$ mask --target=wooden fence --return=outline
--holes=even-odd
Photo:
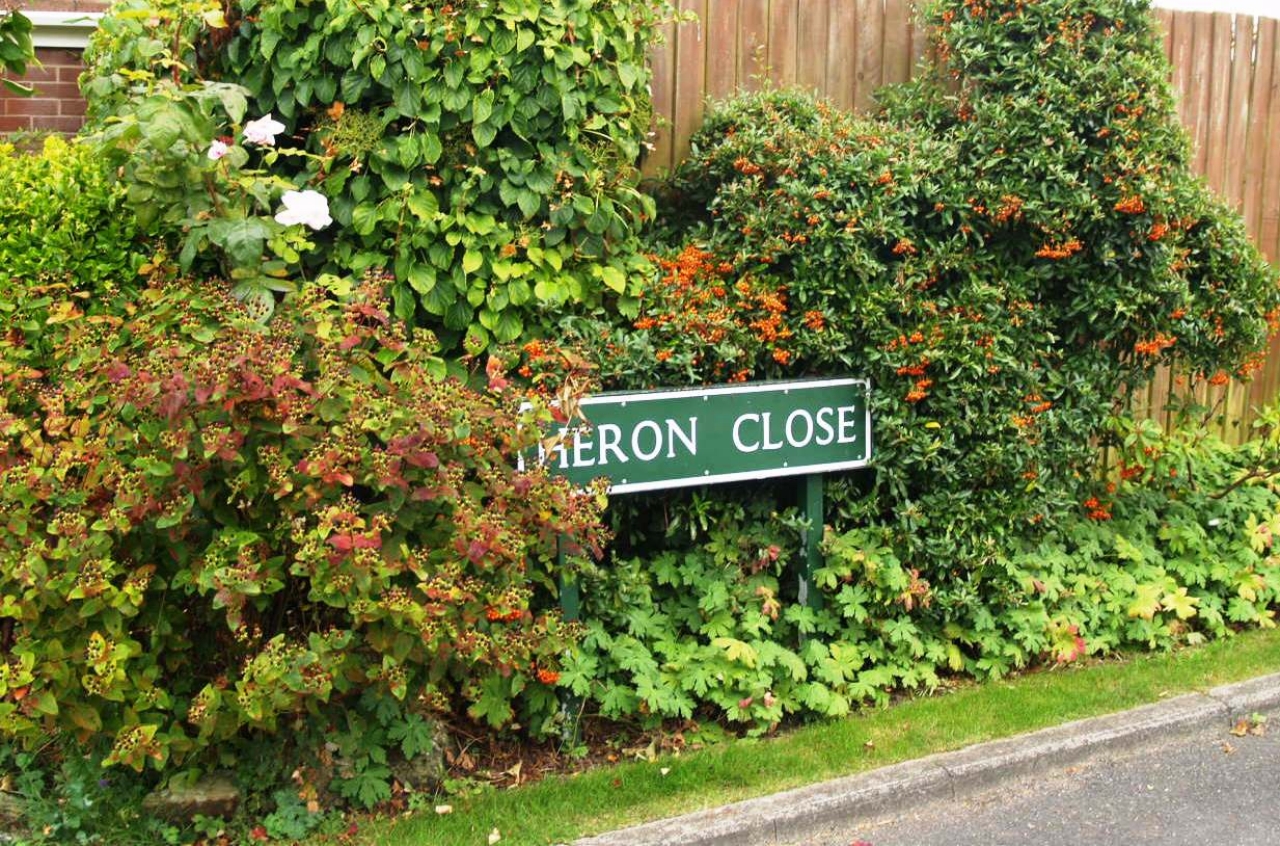
[[[660,120],[655,150],[645,165],[652,175],[673,167],[687,153],[689,138],[700,124],[706,102],[766,84],[797,85],[816,91],[844,108],[867,109],[880,85],[907,80],[926,48],[927,37],[909,0],[678,0],[679,9],[695,14],[697,21],[666,28],[666,42],[653,53],[655,110]],[[1216,191],[1242,212],[1254,240],[1273,263],[1280,263],[1280,32],[1280,20],[1229,14],[1159,11],[1181,118],[1195,145],[1195,168]],[[1264,370],[1250,384],[1200,389],[1200,398],[1221,410],[1214,424],[1231,441],[1245,436],[1251,408],[1280,394],[1280,344],[1276,344]],[[1164,373],[1143,395],[1133,397],[1134,409],[1162,420],[1170,392],[1179,390],[1173,374]]]

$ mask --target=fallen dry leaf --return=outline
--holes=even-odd
[[[1228,742],[1223,742],[1221,746],[1224,753],[1228,755],[1232,754],[1236,751],[1234,746]]]

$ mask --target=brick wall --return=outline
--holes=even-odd
[[[0,85],[0,134],[18,131],[49,131],[73,133],[82,126],[85,106],[78,88],[77,79],[82,70],[80,49],[66,46],[78,40],[81,44],[86,33],[85,24],[60,27],[38,19],[48,13],[64,13],[64,18],[81,18],[84,13],[104,12],[108,4],[102,0],[20,0],[16,5],[36,23],[34,35],[38,65],[31,65],[20,81],[34,87],[35,95],[23,98]]]
[[[19,131],[40,130],[74,133],[82,125],[85,106],[77,85],[77,79],[82,69],[79,50],[39,47],[36,52],[40,67],[28,67],[28,73],[20,80],[36,88],[32,97],[23,97],[0,88],[0,133]]]

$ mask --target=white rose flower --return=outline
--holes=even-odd
[[[207,154],[208,158],[215,161],[219,160],[227,154],[229,147],[226,143],[220,140],[214,140],[209,147]]]
[[[287,226],[301,224],[316,230],[321,230],[332,223],[327,198],[318,192],[310,190],[304,191],[286,191],[282,197],[283,208],[275,216],[276,222]]]
[[[275,145],[275,135],[284,132],[285,126],[274,118],[270,112],[264,117],[251,121],[244,127],[243,136],[245,142],[268,146]]]

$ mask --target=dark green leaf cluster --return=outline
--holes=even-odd
[[[3,71],[6,78],[0,79],[0,84],[11,92],[25,96],[33,93],[30,87],[8,78],[10,75],[20,77],[26,73],[27,66],[35,60],[34,47],[31,37],[32,24],[29,18],[15,10],[3,9],[0,13],[0,71]]]
[[[396,315],[435,328],[449,349],[465,337],[468,351],[482,351],[490,341],[512,342],[568,306],[609,304],[630,311],[645,267],[635,234],[652,213],[652,201],[637,191],[639,161],[650,123],[648,49],[667,8],[664,2],[543,3],[539,0],[439,3],[295,2],[288,0],[247,0],[235,7],[230,29],[210,27],[202,4],[151,4],[132,0],[119,5],[93,48],[85,88],[94,115],[103,122],[124,109],[140,72],[192,82],[201,77],[233,81],[248,88],[252,115],[271,113],[287,123],[289,136],[320,158],[282,176],[309,183],[328,196],[336,224],[325,262],[327,269],[359,273],[374,267],[395,272],[391,292]]]

